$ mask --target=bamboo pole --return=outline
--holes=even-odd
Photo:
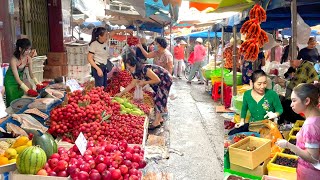
[[[221,30],[222,33],[221,38],[221,42],[222,52],[223,54],[224,40],[224,28],[223,26]],[[222,66],[221,64],[222,74],[221,81],[223,84],[224,80],[224,61],[222,58]],[[221,92],[222,97],[224,97],[224,87],[223,89],[222,87]],[[221,98],[221,103],[223,106],[224,102],[224,98]],[[219,47],[218,48],[219,50]]]
[[[235,24],[233,27],[233,36],[234,40],[233,47],[233,69],[232,67],[233,73],[233,96],[236,96],[237,94],[237,84],[236,86],[237,78],[237,60],[238,62],[237,53],[237,27]]]

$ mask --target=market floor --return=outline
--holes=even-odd
[[[219,115],[215,113],[214,103],[209,95],[205,90],[204,85],[198,85],[196,81],[191,85],[187,84],[185,79],[175,81],[171,89],[176,92],[177,98],[169,101],[169,114],[170,112],[169,123],[164,124],[169,133],[169,148],[171,149],[169,159],[156,162],[150,167],[154,171],[159,173],[162,172],[171,174],[172,179],[177,180],[219,180],[223,179],[223,136],[224,132],[223,127],[223,119]]]

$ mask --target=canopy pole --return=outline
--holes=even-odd
[[[217,64],[217,59],[218,45],[218,41],[217,32],[215,29],[215,51],[214,64],[214,68],[216,71],[217,66],[216,68]]]
[[[175,54],[171,52],[173,52],[172,43],[172,21],[169,26],[170,30],[169,28],[170,36],[170,52],[173,54]]]
[[[292,53],[291,55],[292,59],[296,59],[297,57],[297,48],[296,50],[297,44],[297,0],[291,0],[291,19],[292,17],[291,23],[292,29],[291,27],[292,31],[292,43],[291,50],[292,48],[291,53]]]
[[[235,24],[233,27],[233,37],[234,41],[233,46],[233,69],[232,67],[233,73],[233,96],[236,96],[237,94],[237,84],[236,86],[237,78],[237,60],[238,62],[237,53],[237,27]]]
[[[70,19],[71,33],[71,38],[75,38],[74,37],[73,29],[74,31],[73,24],[73,0],[70,1],[71,7],[70,5],[71,11],[70,12],[71,14]],[[80,34],[79,36],[79,41],[80,39]]]
[[[269,54],[270,58],[270,62],[276,61],[275,60],[275,52],[276,46],[271,49],[271,54]],[[276,30],[274,30],[273,33],[273,37],[275,40],[276,41],[277,41]]]
[[[209,51],[209,44],[208,44],[207,51],[207,63],[209,63],[210,52]],[[207,39],[207,43],[209,43],[210,43],[210,29],[208,29]]]
[[[224,28],[222,25],[221,34],[222,32],[221,39],[221,46],[223,52],[224,42]],[[222,66],[221,64],[222,74],[221,81],[223,84],[224,80],[224,61],[222,58]],[[224,97],[224,87],[223,89],[222,87],[221,92],[222,97]],[[224,98],[221,98],[221,104],[224,105]],[[219,52],[219,43],[217,43],[218,45],[217,49],[218,49]]]

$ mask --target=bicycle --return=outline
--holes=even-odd
[[[184,75],[187,80],[188,80],[192,67],[192,66],[189,62],[185,62],[185,66]],[[197,70],[195,74],[194,75],[191,80],[192,80],[197,76],[198,79],[200,79],[200,73],[202,73]]]

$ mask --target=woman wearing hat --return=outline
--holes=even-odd
[[[185,46],[188,44],[183,40],[181,40],[178,44],[178,45],[174,47],[174,76],[179,78],[180,79],[181,79],[182,65],[184,61],[185,50]]]
[[[157,37],[154,42],[154,51],[153,51],[149,53],[144,49],[141,43],[137,45],[138,49],[139,47],[143,54],[146,58],[154,58],[153,64],[160,66],[167,70],[171,74],[172,74],[173,68],[173,57],[171,53],[167,48],[168,44],[165,38],[161,37]]]
[[[194,63],[191,69],[191,71],[189,75],[187,83],[190,84],[191,84],[192,76],[193,78],[197,70],[199,73],[204,65],[206,54],[206,49],[203,45],[202,46],[203,42],[202,38],[197,38],[196,40],[196,44],[194,48]],[[202,75],[202,73],[200,73],[200,80],[199,84],[204,84],[204,79]]]

